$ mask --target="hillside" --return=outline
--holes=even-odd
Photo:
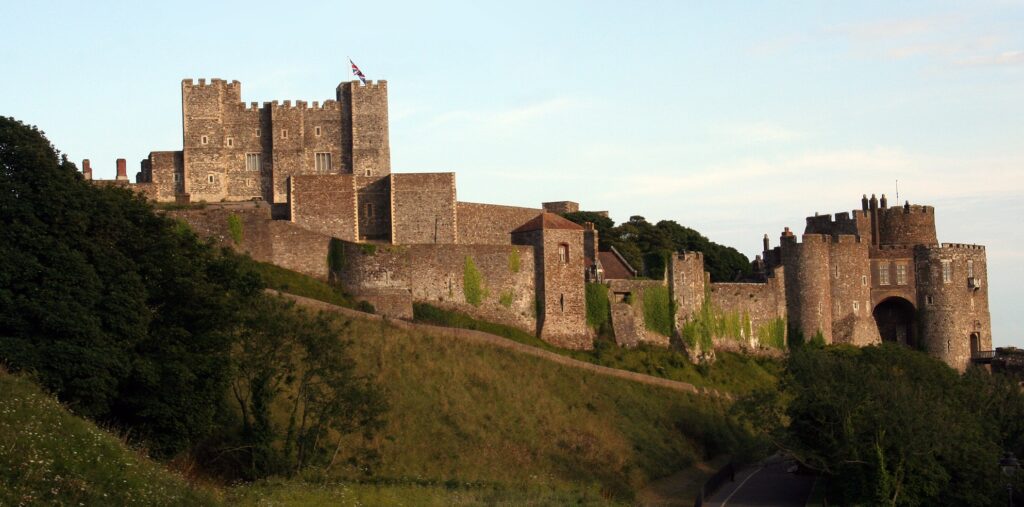
[[[50,396],[43,393],[37,385],[25,378],[9,374],[0,369],[0,505],[171,505],[192,506],[216,504],[213,496],[207,492],[191,488],[183,479],[125,445],[122,441],[93,424],[70,413]]]

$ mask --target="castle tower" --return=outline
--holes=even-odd
[[[535,263],[539,335],[543,340],[560,347],[576,349],[589,349],[593,345],[586,326],[585,310],[586,306],[584,281],[585,267],[583,236],[584,228],[556,214],[544,212],[511,232],[512,244],[531,245],[535,248]]]
[[[190,79],[184,79],[181,84],[182,96],[184,192],[189,193],[193,201],[219,201],[228,197],[227,165],[224,160],[225,148],[235,141],[226,125],[225,116],[230,109],[241,102],[241,84],[237,81],[227,82],[221,79],[213,79],[208,84],[204,78],[195,83]]]
[[[342,82],[337,88],[337,99],[342,105],[342,130],[351,133],[347,138],[349,159],[348,163],[354,178],[357,193],[359,238],[363,240],[381,240],[390,241],[392,237],[392,187],[390,179],[390,150],[389,137],[387,81],[381,80],[363,85],[358,81]]]
[[[931,355],[962,371],[969,365],[973,353],[982,350],[992,350],[992,342],[987,287],[987,270],[984,246],[945,243],[940,246],[919,246],[913,250],[917,276],[917,288],[920,325],[923,338],[922,348]]]
[[[796,333],[800,333],[806,341],[820,332],[826,343],[832,343],[832,291],[829,278],[830,272],[830,237],[822,234],[803,234],[802,243],[798,243],[794,235],[785,233],[780,237],[781,261],[784,268],[788,322],[791,338]]]

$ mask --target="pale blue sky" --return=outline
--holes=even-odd
[[[389,80],[393,168],[397,171],[456,171],[460,200],[536,206],[544,200],[577,200],[585,209],[607,209],[618,222],[638,213],[650,219],[674,219],[751,256],[760,250],[762,233],[769,232],[774,245],[784,225],[802,231],[805,216],[856,209],[861,193],[886,193],[895,202],[895,179],[900,181],[900,199],[936,206],[940,241],[984,244],[988,246],[990,295],[995,344],[1024,346],[1024,325],[1018,315],[1024,278],[1024,197],[1024,2],[787,2],[783,3],[585,2],[408,2],[177,2],[148,5],[141,2],[5,2],[0,5],[0,112],[40,126],[76,162],[89,157],[99,177],[112,178],[115,158],[128,158],[131,173],[149,151],[181,148],[180,79],[205,77],[241,80],[244,101],[333,99],[335,85],[350,78],[346,57],[353,57],[369,78]]]

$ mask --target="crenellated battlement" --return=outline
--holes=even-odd
[[[889,215],[900,213],[905,214],[917,214],[934,215],[934,207],[929,205],[913,205],[908,202],[902,206],[881,208],[878,211]]]
[[[887,251],[906,250],[911,250],[915,248],[915,245],[894,244],[892,245],[879,245],[877,249]]]
[[[240,87],[241,83],[237,80],[233,80],[229,82],[223,79],[217,78],[210,79],[209,84],[205,78],[199,78],[197,82],[190,78],[182,79],[182,86],[185,87],[201,88],[210,87],[215,87],[220,86],[229,88]]]
[[[974,244],[948,243],[941,243],[941,245],[927,245],[926,248],[930,250],[967,250],[984,251],[986,246]]]
[[[291,100],[264,102],[262,108],[264,109],[287,110],[296,110],[337,111],[341,111],[341,104],[335,100],[328,99],[321,103],[320,101],[314,101],[310,104],[302,100],[297,100],[293,103]],[[256,102],[252,103],[253,109],[256,105]]]

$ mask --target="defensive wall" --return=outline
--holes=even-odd
[[[670,338],[648,328],[645,322],[645,292],[652,287],[661,287],[666,284],[660,280],[609,280],[610,315],[616,343],[620,346],[627,347],[634,347],[640,344],[649,344],[668,347],[670,343]]]
[[[465,244],[505,244],[510,242],[509,233],[513,230],[540,214],[543,210],[539,208],[532,208],[465,202],[457,202],[457,209],[458,222],[457,226],[458,242]]]

